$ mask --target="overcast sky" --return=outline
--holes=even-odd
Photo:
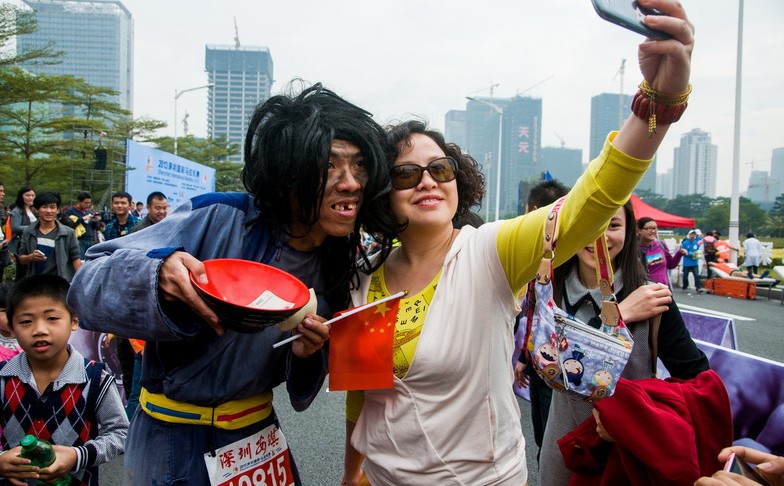
[[[371,111],[381,124],[416,116],[427,119],[433,127],[443,130],[445,111],[465,108],[466,96],[488,96],[493,83],[495,97],[510,97],[520,93],[543,99],[542,146],[559,146],[562,138],[568,148],[581,148],[587,159],[590,124],[590,97],[605,92],[618,93],[622,82],[617,74],[623,58],[627,59],[622,92],[632,95],[641,78],[637,65],[637,45],[643,37],[599,19],[588,0],[486,0],[482,2],[427,0],[364,1],[360,0],[299,1],[201,0],[122,0],[133,15],[135,24],[134,83],[134,114],[164,120],[170,125],[162,134],[173,135],[174,91],[207,84],[204,68],[205,44],[233,45],[235,16],[242,46],[268,46],[274,63],[273,94],[282,91],[289,80],[297,76],[311,82],[319,81],[351,101]],[[697,40],[693,57],[692,82],[694,89],[686,115],[671,130],[659,153],[659,173],[672,166],[673,152],[683,134],[696,127],[709,132],[718,148],[718,194],[730,195],[733,151],[738,0],[682,0],[696,29]],[[740,159],[740,188],[744,191],[751,170],[770,170],[771,150],[784,144],[784,0],[753,0],[745,2]],[[183,94],[178,101],[179,116],[189,113],[189,133],[206,136],[206,89]]]

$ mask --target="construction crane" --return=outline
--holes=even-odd
[[[565,140],[556,132],[554,132],[555,136],[559,139],[561,146],[562,149],[565,148]]]
[[[234,23],[235,35],[234,39],[235,43],[235,48],[238,49],[240,48],[240,41],[238,32],[238,28],[237,24],[236,17],[234,17]]]
[[[489,94],[491,99],[493,98],[494,88],[498,87],[501,84],[497,83],[493,83],[488,87],[483,88],[475,91],[468,94],[468,96],[471,96],[489,89]]]
[[[544,79],[543,79],[536,83],[523,90],[518,89],[516,93],[518,97],[527,92],[553,78],[554,76],[555,75],[551,75]]]

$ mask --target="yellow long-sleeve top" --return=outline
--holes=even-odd
[[[613,207],[619,207],[626,201],[650,162],[632,158],[615,149],[610,143],[615,134],[611,134],[599,156],[592,162],[570,192],[568,199],[559,213],[559,233],[566,231],[570,234],[584,235],[597,226],[598,208],[594,205],[585,205],[585,201],[600,199],[612,203]],[[550,210],[548,206],[510,220],[502,222],[496,237],[496,246],[503,270],[515,295],[532,279],[541,259],[541,238],[545,219]],[[416,351],[419,336],[436,287],[441,276],[440,271],[428,286],[419,293],[401,301],[397,318],[393,354],[395,376],[402,379],[405,375]],[[558,246],[554,265],[562,264],[589,241],[593,241],[603,231],[603,227],[586,238],[562,238],[557,235]],[[366,302],[371,302],[390,295],[384,283],[384,265],[372,275]],[[346,418],[352,422],[357,422],[364,400],[363,391],[347,392],[346,405]],[[607,216],[601,216],[606,225]]]

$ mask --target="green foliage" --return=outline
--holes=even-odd
[[[53,64],[59,62],[58,58],[63,53],[54,51],[52,43],[40,48],[29,51],[19,53],[11,45],[13,39],[17,36],[34,32],[37,26],[35,18],[32,12],[19,9],[10,3],[0,3],[0,68],[21,63]]]
[[[672,199],[667,200],[666,204],[661,209],[666,212],[680,216],[692,218],[705,214],[714,202],[714,200],[707,196],[702,194],[692,194],[688,195],[679,195]]]
[[[80,79],[69,76],[36,75],[16,66],[0,69],[0,151],[4,164],[12,173],[6,179],[20,184],[43,185],[48,189],[64,191],[62,186],[68,181],[62,176],[74,168],[83,169],[93,165],[92,150],[98,145],[102,134],[109,131],[115,118],[130,115],[108,98],[116,93],[112,90],[92,86]]]
[[[775,237],[784,237],[784,216],[774,215],[772,210],[766,219],[764,224],[763,229],[764,234],[769,235]]]
[[[724,235],[729,235],[730,203],[730,199],[725,197],[713,199],[713,203],[710,207],[703,215],[696,218],[697,226],[703,228],[704,231],[717,229]],[[739,234],[744,235],[751,230],[759,235],[766,234],[764,229],[766,220],[766,214],[759,206],[746,197],[741,197],[739,201]]]
[[[648,189],[643,189],[637,188],[634,192],[635,196],[636,195],[647,204],[651,205],[655,208],[662,210],[667,205],[668,199],[652,190]]]
[[[784,194],[779,194],[781,195],[777,196],[773,205],[769,212],[770,217],[775,217],[784,218]]]

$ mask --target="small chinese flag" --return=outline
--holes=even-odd
[[[333,323],[330,335],[329,364],[329,387],[330,391],[353,390],[363,390],[389,388],[393,387],[393,371],[392,352],[396,318],[401,297],[406,294],[402,292],[392,299],[384,299],[362,306],[337,313],[337,317],[347,314],[351,314]]]

